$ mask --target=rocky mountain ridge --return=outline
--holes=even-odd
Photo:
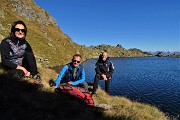
[[[22,20],[26,23],[28,30],[27,36],[26,39],[31,45],[38,61],[48,66],[50,65],[51,66],[63,64],[67,63],[71,58],[73,54],[78,53],[82,55],[83,59],[84,60],[98,57],[99,53],[104,49],[108,50],[110,57],[121,57],[148,56],[148,54],[142,51],[137,49],[133,49],[127,50],[123,48],[120,44],[117,44],[117,46],[105,45],[104,44],[96,46],[91,46],[89,47],[75,43],[68,35],[63,33],[59,26],[57,24],[55,19],[47,12],[43,9],[36,5],[33,0],[1,0],[0,5],[1,6],[0,13],[0,41],[9,35],[10,30],[11,26],[12,23],[17,20]]]

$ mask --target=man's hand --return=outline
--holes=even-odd
[[[72,81],[71,81],[67,83],[70,85],[72,85]]]
[[[102,74],[102,76],[104,80],[108,80],[105,74]]]
[[[49,83],[50,87],[56,87],[56,84],[53,80],[52,78],[50,81],[49,79]]]

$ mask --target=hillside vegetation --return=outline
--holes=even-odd
[[[141,51],[125,50],[122,46],[118,44],[117,46],[104,45],[104,44],[97,46],[93,46],[89,47],[82,45],[75,44],[68,35],[63,33],[61,29],[57,25],[56,20],[52,17],[45,11],[34,3],[33,0],[1,0],[0,5],[1,6],[0,13],[0,40],[1,40],[9,35],[10,30],[12,23],[16,20],[22,20],[27,24],[28,32],[26,39],[28,40],[31,45],[36,56],[36,58],[47,65],[51,66],[55,66],[61,64],[67,63],[68,60],[70,60],[72,55],[76,53],[80,53],[82,56],[84,60],[92,58],[97,57],[102,50],[107,49],[111,57],[123,57],[142,56],[146,56],[149,54],[146,54]]]
[[[125,49],[119,44],[117,46],[105,45],[92,46],[88,47],[83,45],[79,45],[73,42],[69,36],[63,33],[61,29],[57,25],[56,20],[52,17],[45,11],[41,8],[35,4],[33,0],[0,0],[0,40],[1,40],[8,36],[10,31],[11,25],[15,20],[23,20],[27,24],[28,30],[27,39],[32,47],[38,63],[38,69],[42,76],[44,87],[40,88],[32,84],[32,80],[28,78],[19,78],[5,75],[3,69],[0,69],[0,119],[5,120],[52,120],[61,120],[59,119],[68,120],[166,120],[168,119],[165,114],[154,107],[149,105],[143,104],[137,102],[133,102],[125,98],[116,96],[110,96],[106,94],[103,90],[99,89],[98,94],[93,96],[95,103],[95,107],[85,106],[81,103],[68,96],[60,94],[54,92],[54,88],[50,88],[48,82],[50,79],[54,79],[57,77],[57,73],[61,68],[61,66],[70,61],[73,54],[78,53],[82,54],[83,60],[92,58],[96,58],[102,50],[107,49],[111,57],[133,57],[148,56],[148,54],[143,52],[140,50],[135,48],[127,50]],[[56,68],[57,71],[52,70]],[[57,68],[54,66],[60,66]]]

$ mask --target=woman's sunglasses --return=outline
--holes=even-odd
[[[80,63],[80,61],[74,60],[73,59],[73,63],[78,62],[76,63]]]
[[[25,33],[26,30],[24,29],[15,28],[15,31],[20,32],[20,31]]]

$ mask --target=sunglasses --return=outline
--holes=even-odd
[[[73,63],[78,62],[76,63],[80,63],[80,61],[74,60],[73,59]]]
[[[20,32],[25,32],[27,30],[23,29],[15,28],[15,31],[19,32],[22,31]]]

